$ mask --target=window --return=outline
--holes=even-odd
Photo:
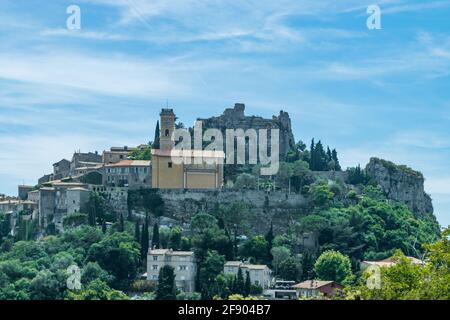
[[[168,137],[169,135],[169,129],[166,129],[165,132],[165,136]]]
[[[156,275],[152,275],[152,279],[155,280],[159,279],[158,278],[158,276]]]
[[[182,265],[178,267],[180,268],[179,269],[180,271],[187,270],[187,266],[186,265]]]
[[[158,257],[157,256],[153,256],[153,261],[157,261],[158,259]]]
[[[158,265],[153,265],[152,268],[154,270],[158,270]]]
[[[168,168],[172,168],[172,162],[168,162]]]

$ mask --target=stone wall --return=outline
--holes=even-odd
[[[294,215],[307,206],[308,202],[302,195],[293,193],[289,194],[279,191],[273,192],[269,192],[254,190],[234,190],[230,189],[216,190],[158,190],[165,203],[165,215],[182,223],[188,223],[193,215],[199,212],[210,212],[215,209],[219,203],[226,206],[241,201],[247,204],[251,211],[251,223],[252,228],[255,233],[266,233],[270,227],[270,222],[273,222],[274,228],[280,232],[287,229],[290,223],[294,221]]]

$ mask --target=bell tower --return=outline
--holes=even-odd
[[[174,131],[175,127],[175,115],[173,109],[163,108],[160,114],[160,122],[161,126],[160,135],[160,149],[164,151],[171,151],[175,144],[172,139],[172,135]]]

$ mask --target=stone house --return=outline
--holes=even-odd
[[[147,280],[158,283],[159,272],[161,268],[166,265],[170,265],[174,268],[175,278],[175,283],[178,289],[184,292],[195,292],[195,283],[197,272],[197,266],[194,252],[190,251],[174,251],[171,249],[152,249],[154,250],[149,250],[147,258]]]
[[[224,266],[224,274],[238,275],[239,269],[242,269],[243,276],[246,277],[247,271],[249,274],[251,283],[254,285],[259,286],[264,289],[268,289],[271,284],[271,272],[270,268],[266,265],[260,265],[250,264],[244,263],[240,261],[227,261]]]
[[[140,188],[151,188],[152,179],[151,172],[151,162],[146,160],[124,160],[111,164],[107,164],[102,168],[103,180],[103,185],[109,187],[119,187]]]

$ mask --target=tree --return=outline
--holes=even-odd
[[[247,257],[254,258],[257,262],[261,262],[263,263],[268,262],[269,256],[268,258],[269,247],[268,243],[264,237],[262,236],[255,236],[249,241],[248,241],[242,246],[241,251],[241,255]]]
[[[271,222],[270,228],[268,232],[265,236],[265,240],[267,241],[268,245],[268,251],[267,256],[269,260],[272,260],[273,256],[272,258],[271,249],[272,249],[274,236],[273,231],[273,223]]]
[[[279,275],[282,279],[287,280],[297,281],[299,277],[301,267],[298,261],[293,257],[288,257],[288,258],[281,262],[279,266]]]
[[[246,296],[250,295],[251,291],[251,285],[250,272],[248,271],[246,271],[246,276],[244,285],[244,289],[243,294]]]
[[[158,283],[156,293],[156,300],[176,300],[176,292],[175,279],[174,268],[169,265],[164,265],[160,270],[158,279]]]
[[[320,207],[324,207],[328,206],[330,202],[333,198],[334,196],[333,192],[331,192],[329,187],[327,184],[321,183],[316,183],[312,185],[311,185],[309,193],[311,196],[315,205]]]
[[[334,167],[335,165],[334,170],[336,171],[340,171],[342,170],[339,162],[336,149],[333,149],[332,152],[332,160],[334,163]]]
[[[257,185],[257,178],[254,176],[250,174],[246,173],[242,173],[237,177],[235,182],[234,187],[240,189],[256,189]]]
[[[148,221],[148,217],[146,216],[141,235],[141,257],[140,257],[142,262],[146,262],[149,246],[149,240]]]
[[[92,245],[88,250],[86,261],[98,262],[99,266],[115,277],[115,285],[120,286],[126,286],[128,282],[135,278],[139,265],[139,244],[135,242],[133,236],[127,233],[121,233],[117,232],[106,236],[99,242]]]
[[[155,128],[155,132],[153,146],[154,149],[160,149],[160,131],[159,122],[158,120]]]
[[[141,227],[140,226],[139,221],[136,221],[135,224],[135,238],[136,242],[140,243],[141,241],[141,236],[140,231]]]
[[[103,197],[100,193],[96,192],[91,192],[89,198],[87,206],[88,214],[88,221],[91,226],[97,225],[95,224],[97,223],[102,223],[105,218],[105,212],[106,206],[105,201]]]
[[[224,265],[225,261],[225,257],[214,250],[208,250],[206,258],[199,268],[199,285],[201,294],[203,299],[211,299],[214,295],[220,294],[218,285],[217,281],[217,277],[223,270]]]
[[[339,283],[342,283],[347,280],[347,282],[352,275],[351,266],[351,262],[349,258],[341,253],[337,251],[331,250],[327,250],[321,254],[314,264],[314,270],[318,278],[321,280],[335,281]]]
[[[236,292],[235,293],[243,294],[245,290],[245,282],[244,280],[242,268],[239,268],[236,279],[235,288]]]
[[[124,220],[122,212],[120,215],[119,226],[119,232],[124,232],[125,227],[124,224]]]
[[[276,275],[279,273],[280,264],[291,256],[291,252],[287,247],[283,246],[277,246],[279,247],[274,247],[271,249],[271,253],[273,257],[272,264],[273,267]]]
[[[84,288],[80,291],[72,291],[68,293],[67,298],[69,300],[129,300],[128,296],[121,291],[115,290],[111,288],[103,281],[96,279],[91,282]]]
[[[157,223],[155,222],[153,226],[152,239],[152,247],[157,249],[160,248],[160,242],[159,227]]]

